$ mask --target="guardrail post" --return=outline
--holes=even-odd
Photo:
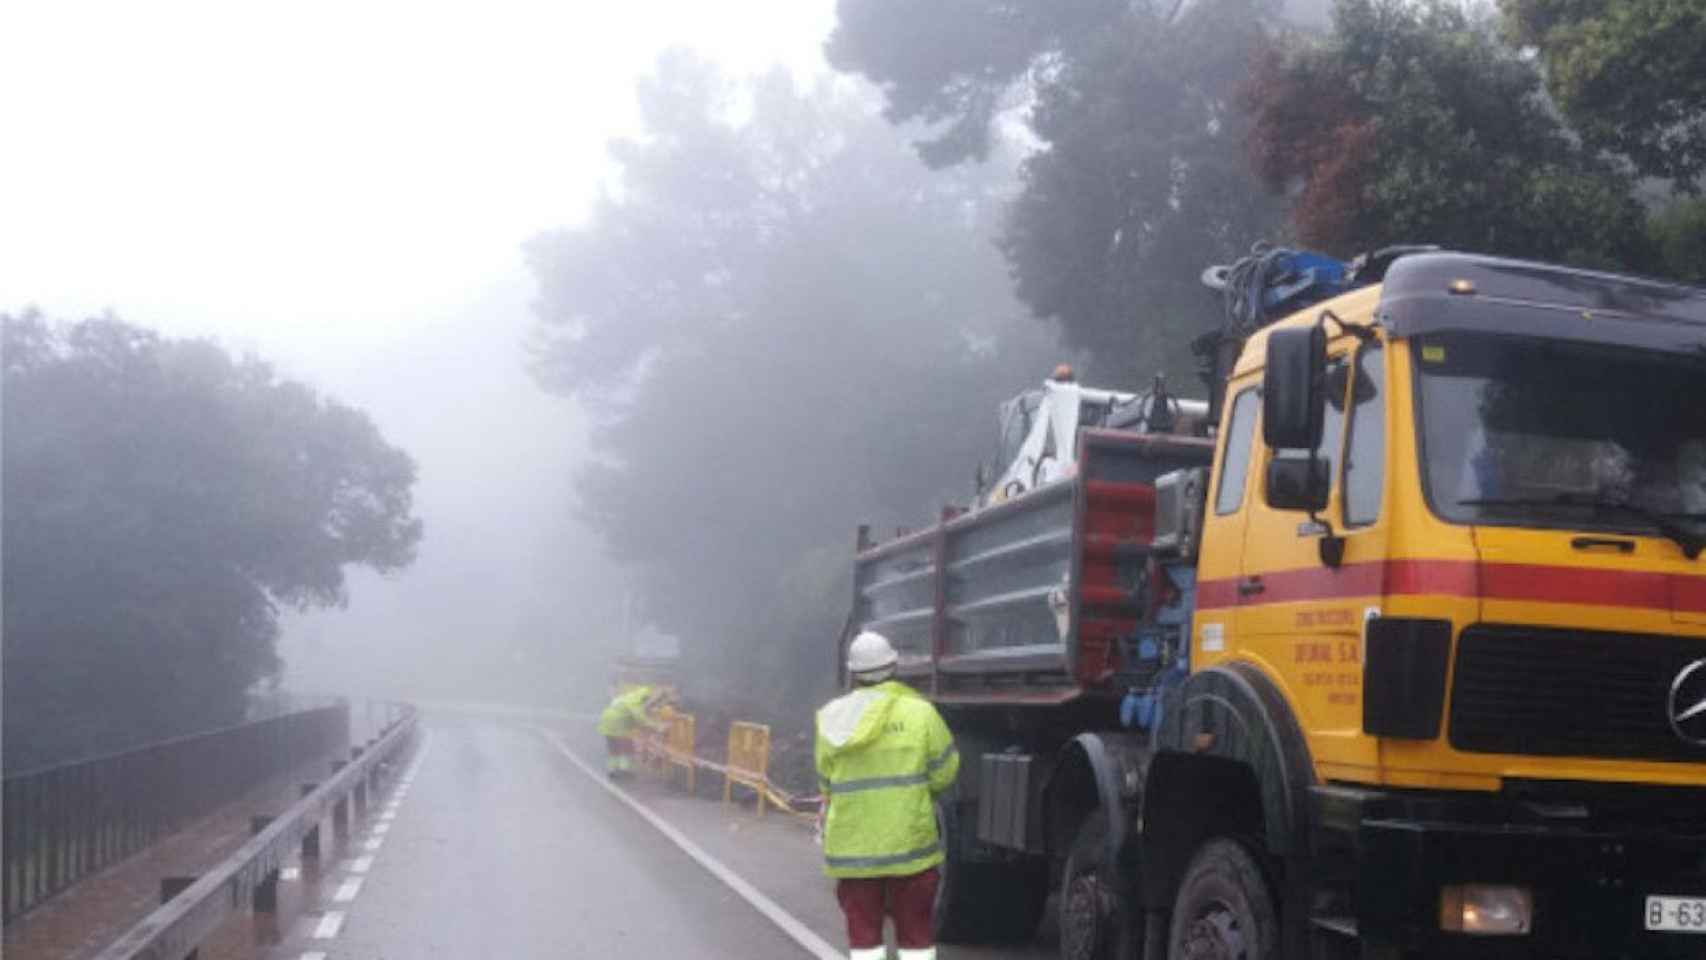
[[[353,786],[354,806],[354,813],[357,818],[364,817],[367,811],[366,773],[357,778]],[[365,746],[351,747],[351,762],[358,761],[365,751]]]
[[[332,819],[335,836],[344,836],[348,834],[349,828],[349,796],[345,794],[338,797],[334,802]],[[347,766],[345,761],[335,760],[330,763],[334,777]]]
[[[277,903],[279,872],[275,870],[267,873],[263,880],[254,888],[252,895],[252,909],[258,913],[272,913],[277,911]],[[260,834],[276,819],[270,815],[257,815],[251,817],[250,824],[251,837]]]
[[[168,876],[160,879],[160,903],[163,905],[169,902],[195,882],[198,878],[194,876]],[[199,960],[199,950],[192,950],[185,956],[184,960]]]
[[[300,855],[305,860],[317,860],[320,856],[320,825],[317,819],[312,827],[308,829],[302,838]],[[311,795],[320,785],[316,783],[305,783],[300,785],[300,796],[305,797]]]

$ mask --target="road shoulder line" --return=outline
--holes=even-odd
[[[556,733],[540,726],[528,725],[547,740],[567,759],[591,780],[626,805],[725,885],[746,900],[751,906],[777,926],[780,930],[818,960],[841,960],[843,952],[829,943],[768,897],[680,832],[677,828],[614,785],[600,772],[575,754]]]

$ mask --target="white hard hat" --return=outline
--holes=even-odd
[[[857,675],[877,672],[894,666],[898,661],[898,655],[887,638],[880,634],[868,630],[857,635],[849,644],[847,656],[847,668],[850,673]]]

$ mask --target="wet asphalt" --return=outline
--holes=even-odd
[[[565,758],[539,732],[512,721],[434,714],[407,783],[394,783],[354,843],[326,865],[280,941],[263,952],[268,960],[413,960],[417,958],[685,958],[689,957],[798,958],[807,955],[793,940]]]

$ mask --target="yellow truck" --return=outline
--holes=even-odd
[[[1123,426],[1115,409],[1079,424],[1072,467],[1056,480],[880,544],[861,530],[851,626],[885,632],[902,651],[902,673],[944,710],[965,757],[955,798],[942,810],[947,861],[938,919],[945,940],[1023,938],[1056,893],[1063,957],[1183,960],[1706,957],[1706,424],[1706,290],[1605,273],[1432,250],[1396,250],[1345,265],[1305,255],[1272,256],[1225,280],[1235,322],[1206,343],[1214,397],[1207,418],[1166,418],[1170,432]]]

